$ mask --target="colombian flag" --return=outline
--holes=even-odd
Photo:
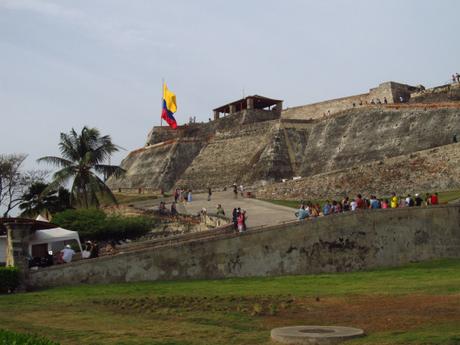
[[[176,95],[167,88],[166,83],[164,83],[163,86],[163,101],[162,112],[161,116],[168,124],[171,128],[176,129],[177,127],[177,123],[173,115],[177,110],[176,99]]]

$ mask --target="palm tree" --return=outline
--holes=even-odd
[[[43,193],[48,186],[48,184],[40,182],[34,182],[22,196],[22,201],[18,208],[22,211],[20,215],[22,217],[27,217],[34,218],[38,215],[41,215],[50,220],[52,214],[63,211],[71,207],[70,204],[70,194],[68,190],[61,186],[58,190],[53,190],[46,194]]]
[[[73,180],[70,192],[70,204],[74,207],[81,207],[85,208],[98,207],[103,203],[109,202],[117,204],[117,202],[111,190],[97,174],[103,174],[105,178],[112,175],[117,177],[124,173],[124,170],[118,166],[102,164],[115,152],[120,148],[112,143],[110,136],[100,136],[100,132],[95,128],[87,128],[85,125],[79,135],[73,128],[69,133],[61,133],[59,146],[62,157],[50,156],[46,156],[38,159],[38,162],[45,162],[61,168],[53,176],[53,180],[43,193],[43,195]]]

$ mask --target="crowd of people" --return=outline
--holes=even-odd
[[[460,83],[460,74],[458,73],[454,73],[456,74],[452,74],[452,82],[455,83]]]
[[[418,193],[413,198],[410,193],[405,197],[398,197],[396,193],[392,193],[390,198],[378,198],[374,195],[372,195],[368,198],[364,198],[361,194],[357,194],[356,199],[351,199],[347,196],[342,201],[332,200],[326,200],[322,207],[319,203],[305,202],[302,201],[298,211],[294,212],[298,220],[302,220],[311,217],[326,216],[351,211],[357,211],[369,209],[382,209],[406,207],[418,207],[422,206],[435,205],[439,204],[439,200],[438,193],[427,193],[423,199]]]

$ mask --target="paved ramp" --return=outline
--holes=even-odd
[[[288,221],[295,220],[295,209],[283,206],[276,205],[271,203],[256,199],[248,198],[244,198],[239,195],[236,200],[232,190],[225,192],[213,192],[211,201],[207,201],[207,194],[194,194],[191,203],[186,202],[178,204],[177,208],[179,213],[186,214],[198,214],[202,208],[206,208],[208,212],[215,213],[218,204],[221,204],[224,209],[227,216],[231,217],[233,208],[239,207],[247,212],[248,219],[247,224],[248,227],[253,227],[267,225],[273,225]],[[133,204],[137,207],[146,209],[150,209],[157,206],[162,199],[139,202]],[[169,206],[173,198],[163,199]]]

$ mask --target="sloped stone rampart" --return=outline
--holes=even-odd
[[[393,191],[401,195],[437,191],[460,189],[460,143],[456,143],[400,156],[371,162],[336,171],[316,175],[305,178],[267,185],[257,190],[257,197],[264,199],[297,199],[301,200],[318,199],[341,199],[345,196],[353,197],[359,193],[368,196],[373,193],[379,196],[389,196]]]
[[[368,162],[411,153],[452,143],[453,134],[460,133],[460,109],[388,109],[383,107],[360,110],[349,111],[328,119],[305,125],[305,131],[302,135],[298,128],[289,129],[291,141],[296,143],[296,156],[300,163],[299,176],[309,176],[355,166]]]
[[[233,277],[270,276],[327,272],[344,272],[401,265],[423,260],[460,257],[460,205],[444,205],[441,206],[405,208],[390,210],[373,210],[353,212],[248,231],[242,234],[226,234],[209,239],[203,239],[175,245],[144,249],[144,250],[46,268],[30,273],[28,284],[30,288],[38,288],[86,283],[93,284],[163,280],[196,279],[215,279]]]

